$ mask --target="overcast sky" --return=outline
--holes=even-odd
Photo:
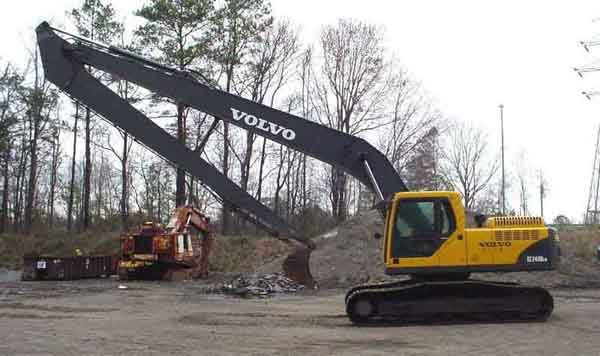
[[[561,213],[580,221],[585,210],[590,182],[596,135],[600,121],[600,96],[590,101],[580,94],[582,90],[600,90],[600,73],[591,73],[582,79],[574,73],[573,67],[600,62],[600,45],[595,53],[587,54],[577,42],[600,37],[600,12],[600,3],[596,1],[508,1],[411,0],[397,1],[372,0],[368,1],[340,0],[272,0],[275,16],[288,18],[301,27],[304,43],[316,43],[320,27],[342,17],[350,17],[385,26],[387,43],[413,78],[419,80],[447,116],[477,123],[489,132],[490,144],[499,149],[499,103],[505,104],[505,127],[506,161],[514,162],[519,152],[524,150],[531,170],[542,169],[547,178],[549,190],[545,205],[545,216],[548,220]],[[0,17],[1,42],[0,59],[23,61],[26,46],[32,47],[33,27],[46,18],[56,26],[65,22],[64,12],[82,3],[78,0],[22,0],[4,1]],[[139,7],[143,0],[114,0],[114,5],[123,17]],[[530,209],[532,214],[539,214],[539,197],[531,186]],[[517,208],[519,202],[514,194],[511,204]]]

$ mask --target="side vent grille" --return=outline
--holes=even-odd
[[[539,240],[539,230],[529,230],[531,229],[523,230],[518,230],[499,230],[495,231],[495,241],[506,241],[535,240]]]
[[[495,234],[495,240],[498,241],[502,241],[504,240],[503,231],[496,231]]]
[[[521,231],[519,230],[513,230],[512,233],[513,240],[518,241],[516,240],[521,240]]]

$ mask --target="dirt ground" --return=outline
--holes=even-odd
[[[354,327],[345,317],[343,307],[343,290],[335,289],[312,291],[297,295],[279,296],[267,299],[240,299],[205,293],[208,284],[199,281],[170,283],[142,282],[127,282],[127,289],[119,289],[120,282],[113,279],[65,282],[0,282],[0,355],[163,355],[168,354],[189,355],[232,355],[243,354],[266,355],[380,355],[600,355],[600,289],[554,289],[556,310],[549,321],[542,323],[384,327]]]
[[[376,213],[370,213],[347,222],[331,232],[314,239],[318,247],[311,257],[311,269],[321,288],[292,295],[281,295],[266,299],[243,299],[210,293],[218,283],[229,281],[237,275],[212,273],[210,280],[183,282],[118,282],[115,278],[65,282],[19,282],[13,271],[0,271],[0,355],[240,355],[462,355],[600,355],[600,262],[577,255],[576,243],[565,244],[563,261],[557,270],[543,273],[475,274],[475,278],[515,282],[549,288],[555,297],[555,312],[546,323],[490,324],[385,327],[356,327],[351,325],[344,312],[344,289],[356,283],[379,280],[384,277],[379,241],[372,238],[373,233],[381,229],[381,220]],[[281,271],[282,256],[258,268],[259,273]]]

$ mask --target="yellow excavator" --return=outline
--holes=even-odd
[[[39,48],[47,79],[66,93],[87,106],[119,128],[134,136],[139,142],[201,181],[229,209],[260,226],[277,238],[298,242],[301,246],[284,262],[284,272],[308,287],[314,283],[308,264],[313,242],[298,232],[274,212],[227,178],[211,165],[86,71],[88,66],[143,87],[157,94],[200,111],[335,166],[349,174],[373,191],[379,202],[377,206],[385,216],[383,255],[387,275],[410,275],[409,279],[389,283],[364,285],[352,288],[346,295],[346,311],[351,321],[357,324],[399,323],[412,322],[503,321],[546,320],[553,310],[553,297],[543,288],[521,286],[517,284],[483,281],[469,278],[472,272],[546,271],[554,269],[558,260],[556,231],[544,225],[542,218],[526,217],[477,217],[478,228],[465,229],[465,212],[457,192],[411,192],[387,158],[365,140],[214,88],[200,73],[174,69],[114,46],[108,46],[61,31],[44,22],[36,29]]]
[[[545,271],[554,269],[558,261],[558,236],[553,228],[545,226],[542,217],[494,217],[476,216],[477,228],[465,228],[465,212],[458,192],[439,191],[435,192],[398,192],[387,203],[383,247],[383,257],[387,275],[411,275],[410,279],[391,283],[356,286],[346,293],[346,310],[350,319],[356,324],[389,323],[428,323],[465,321],[488,322],[521,321],[544,321],[551,315],[553,308],[553,298],[547,290],[537,287],[528,287],[513,283],[503,283],[469,279],[472,272],[500,272]]]

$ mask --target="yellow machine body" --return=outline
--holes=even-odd
[[[542,218],[532,217],[489,217],[482,226],[477,228],[465,228],[465,213],[459,193],[446,191],[433,192],[402,192],[396,194],[390,203],[386,219],[384,247],[384,259],[387,274],[433,274],[482,272],[548,270],[554,269],[557,258],[558,247],[556,233],[552,228],[545,226]]]

